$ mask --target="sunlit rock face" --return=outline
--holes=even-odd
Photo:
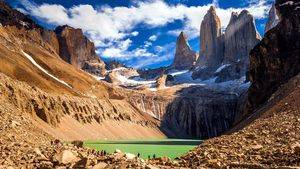
[[[105,72],[105,64],[97,55],[96,56],[94,43],[89,40],[83,33],[81,29],[76,29],[66,25],[64,26],[60,26],[55,29],[55,32],[57,36],[59,43],[59,54],[62,59],[80,69],[84,69],[88,72],[98,75],[103,75]]]
[[[279,23],[279,18],[278,13],[276,9],[275,4],[273,4],[269,12],[268,20],[265,27],[265,32],[267,32],[274,27]]]
[[[221,23],[219,18],[216,13],[215,7],[211,7],[205,16],[201,24],[200,33],[200,49],[199,58],[197,62],[197,66],[205,66],[203,65],[210,66],[215,66],[221,63],[222,59],[222,53],[221,32]]]
[[[182,32],[181,32],[177,39],[176,46],[175,58],[174,59],[173,67],[178,70],[189,69],[193,67],[196,62],[196,61],[198,58],[198,54],[190,48],[189,44],[188,43],[186,35]]]
[[[247,10],[243,10],[240,14],[233,12],[229,23],[224,33],[221,33],[220,21],[217,15],[216,16],[215,8],[212,6],[202,21],[200,33],[201,49],[199,58],[197,62],[197,65],[193,73],[193,79],[207,79],[215,77],[217,78],[216,82],[222,82],[230,80],[239,79],[245,75],[249,65],[249,60],[248,58],[250,50],[259,42],[260,36],[257,32],[253,17]]]
[[[246,10],[243,10],[239,15],[236,13],[232,13],[232,15],[229,23],[226,29],[224,36],[224,58],[223,62],[226,63],[233,63],[231,62],[236,61],[240,60],[245,62],[248,63],[248,58],[250,50],[258,43],[260,39],[260,35],[257,33],[255,25],[253,16]]]

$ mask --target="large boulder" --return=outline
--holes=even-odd
[[[175,58],[173,63],[173,67],[178,70],[188,69],[192,68],[195,64],[197,59],[198,59],[198,54],[190,48],[189,44],[188,43],[186,35],[182,32],[181,32],[177,39],[176,46]]]

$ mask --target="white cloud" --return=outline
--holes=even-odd
[[[138,36],[139,32],[137,31],[135,31],[130,34],[133,36]]]
[[[214,0],[209,4],[201,6],[186,6],[182,4],[174,5],[168,4],[161,0],[151,0],[144,2],[138,1],[129,7],[118,7],[102,6],[99,8],[95,8],[90,5],[79,5],[68,8],[55,4],[46,4],[38,5],[27,0],[19,0],[23,5],[27,7],[26,10],[36,17],[50,24],[57,25],[62,25],[67,24],[73,27],[82,29],[87,36],[94,42],[96,47],[100,48],[98,52],[101,56],[133,58],[138,56],[135,54],[140,54],[144,56],[150,56],[151,54],[147,51],[140,50],[146,46],[139,47],[132,51],[127,51],[132,42],[127,39],[131,36],[136,36],[140,33],[133,29],[139,24],[143,24],[149,28],[154,27],[161,27],[180,19],[184,24],[183,29],[174,30],[167,32],[170,34],[178,35],[180,31],[184,31],[191,39],[199,36],[199,32],[200,24],[209,7],[213,4],[217,4],[219,0]],[[228,23],[232,12],[235,11],[239,12],[244,9],[247,9],[256,18],[261,18],[265,17],[269,9],[270,5],[265,3],[269,0],[256,0],[247,7],[243,8],[226,8],[228,9],[217,8],[217,12],[222,22],[222,26],[225,27]],[[158,37],[154,35],[149,38],[150,41],[155,41]],[[149,42],[147,46],[151,46]]]
[[[157,36],[155,35],[153,35],[149,37],[149,40],[152,41],[156,41],[157,40]]]

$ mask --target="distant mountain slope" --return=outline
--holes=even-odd
[[[55,35],[52,31],[46,30],[36,24],[26,16],[11,8],[1,1],[0,6],[2,27],[0,25],[0,61],[1,103],[10,102],[13,109],[18,109],[23,113],[30,115],[33,124],[39,128],[55,137],[67,140],[79,139],[122,138],[155,137],[165,137],[159,128],[159,122],[152,117],[132,105],[133,104],[123,97],[131,92],[113,87],[105,82],[98,81],[94,76],[64,61],[57,50],[62,46],[56,46]],[[69,47],[75,47],[73,58],[77,53],[80,49],[79,53],[88,49],[85,57],[90,57],[90,54],[95,54],[93,44],[85,37],[81,34],[76,40],[76,36],[69,39]],[[86,46],[78,49],[71,40],[78,42],[86,42]],[[79,68],[87,63],[84,57],[80,62]],[[7,20],[3,17],[14,18],[13,20]],[[93,59],[97,60],[96,55],[93,55]],[[68,28],[71,32],[74,28]],[[29,24],[19,24],[25,22]]]

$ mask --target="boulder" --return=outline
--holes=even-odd
[[[103,169],[107,167],[107,164],[103,162],[99,162],[99,163],[92,167],[92,169]]]
[[[56,159],[54,160],[59,162],[59,164],[72,164],[77,162],[80,161],[80,158],[79,158],[77,153],[73,151],[69,150],[64,150],[60,152],[56,154],[55,154],[53,158]]]
[[[84,141],[76,140],[74,141],[72,141],[71,144],[72,144],[78,148],[82,148],[84,143],[82,142]]]
[[[136,155],[129,153],[125,153],[125,155],[126,159],[131,160],[137,157],[136,156]]]

